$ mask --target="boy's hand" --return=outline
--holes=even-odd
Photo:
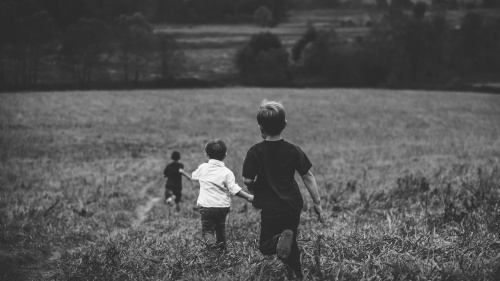
[[[250,195],[247,199],[248,202],[252,203],[254,198],[254,195]]]
[[[320,204],[314,204],[314,210],[315,212],[318,216],[318,220],[322,223],[324,223],[324,214],[322,208]]]

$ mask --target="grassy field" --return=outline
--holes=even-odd
[[[301,146],[313,163],[327,217],[325,225],[319,224],[311,212],[309,195],[303,192],[306,203],[302,214],[299,238],[306,280],[500,280],[500,96],[468,93],[368,90],[306,90],[243,88],[202,90],[65,92],[0,94],[0,280],[272,280],[284,278],[284,269],[279,261],[262,256],[258,250],[259,212],[239,198],[235,198],[227,224],[229,251],[221,257],[205,251],[200,239],[199,215],[194,209],[199,186],[185,183],[182,210],[177,212],[162,203],[163,187],[162,171],[173,149],[180,151],[186,170],[192,171],[205,160],[203,149],[206,140],[221,137],[228,145],[227,166],[233,170],[240,184],[242,162],[248,148],[260,140],[254,113],[263,98],[282,100],[287,110],[288,126],[284,132],[284,138]]]

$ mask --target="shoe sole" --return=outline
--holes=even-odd
[[[293,231],[287,229],[282,232],[281,236],[278,241],[277,248],[277,254],[278,258],[283,259],[283,260],[287,258],[288,258],[289,255],[291,250],[291,246],[293,238]]]

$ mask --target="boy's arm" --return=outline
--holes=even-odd
[[[319,218],[320,222],[324,223],[324,218],[323,211],[320,204],[321,202],[321,198],[320,198],[315,178],[311,171],[308,171],[307,173],[301,176],[304,183],[309,192],[309,193],[312,198],[314,205],[314,209]]]
[[[185,176],[187,179],[192,180],[191,176],[182,169],[179,169],[179,173],[181,173],[181,175]]]
[[[252,194],[254,194],[253,184],[254,182],[253,180],[243,177],[243,181],[244,183],[247,187],[248,191]]]
[[[237,196],[245,199],[249,202],[253,202],[253,200],[254,196],[245,192],[246,191],[240,190],[239,192],[235,194]]]

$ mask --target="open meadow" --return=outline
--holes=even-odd
[[[220,257],[207,252],[201,241],[200,215],[194,210],[199,186],[184,181],[182,209],[179,213],[163,204],[164,181],[162,173],[172,151],[179,151],[186,170],[190,173],[205,161],[204,145],[209,139],[220,138],[229,145],[226,162],[242,187],[241,168],[248,147],[261,140],[255,117],[256,110],[263,98],[281,100],[286,108],[288,124],[283,138],[300,146],[311,159],[327,219],[324,225],[317,222],[311,208],[311,198],[299,180],[305,201],[298,238],[306,280],[500,280],[500,95],[448,92],[353,89],[289,89],[225,88],[221,89],[54,92],[0,94],[0,280],[283,280],[286,272],[279,260],[262,256],[258,249],[260,212],[240,198],[235,198],[227,222],[228,252]]]

